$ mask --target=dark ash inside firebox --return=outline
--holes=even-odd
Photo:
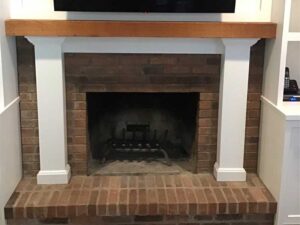
[[[89,142],[90,154],[90,173],[97,173],[112,174],[125,173],[134,174],[139,172],[144,173],[153,173],[154,166],[159,170],[165,167],[167,171],[192,170],[191,161],[192,163],[195,142],[196,124],[196,118],[199,94],[195,93],[87,93],[88,111]],[[190,168],[181,168],[186,164]],[[147,170],[147,166],[152,169]]]

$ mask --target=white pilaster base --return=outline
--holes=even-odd
[[[242,181],[246,180],[246,172],[244,168],[220,168],[218,164],[219,163],[215,163],[214,168],[214,175],[217,179],[219,181]]]
[[[71,176],[71,172],[70,167],[71,166],[67,165],[65,170],[56,170],[50,171],[52,170],[44,170],[46,171],[40,170],[37,176],[37,183],[40,184],[67,184],[69,181]]]

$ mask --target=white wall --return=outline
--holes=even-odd
[[[3,209],[9,198],[14,190],[22,175],[21,164],[20,143],[19,139],[20,135],[19,112],[19,103],[18,98],[14,101],[2,111],[0,109],[0,191],[0,224],[3,225],[5,224],[4,218],[4,214]]]
[[[10,38],[5,37],[4,25],[3,21],[8,18],[9,18],[10,14],[10,0],[1,0],[0,3],[0,74],[3,76],[0,76],[0,109],[11,102],[18,96],[17,91],[17,77],[16,58],[16,54],[15,39],[10,37]]]
[[[151,13],[153,14],[136,13],[132,14],[128,13],[76,13],[54,12],[53,0],[13,0],[14,6],[12,9],[12,18],[43,19],[84,19],[119,20],[155,20],[153,21],[162,20],[175,20],[187,21],[185,20],[194,21],[204,21],[208,20],[213,21],[217,21],[221,20],[226,21],[270,21],[270,16],[272,0],[237,0],[236,10],[236,14],[167,14]]]
[[[10,17],[10,0],[0,0],[0,224],[4,225],[5,223],[4,219],[3,208],[10,196],[14,190],[22,175],[21,164],[20,137],[19,110],[19,105],[17,87],[17,77],[16,54],[15,42],[14,38],[6,38],[4,30],[4,20]]]

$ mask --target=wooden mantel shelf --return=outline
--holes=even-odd
[[[230,22],[140,22],[118,21],[101,21],[67,20],[5,20],[6,30],[6,34],[9,36],[43,36],[78,37],[137,37],[186,38],[276,38],[276,24],[272,23],[252,23]]]

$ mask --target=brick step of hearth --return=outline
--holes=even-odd
[[[178,215],[195,215],[202,216],[206,215],[259,214],[276,214],[277,203],[265,186],[255,174],[248,174],[246,182],[216,182],[214,178],[211,174],[187,174],[185,175],[157,175],[135,176],[73,176],[69,184],[65,185],[37,185],[35,178],[25,178],[21,181],[5,207],[5,215],[6,219],[28,219],[67,218],[87,216],[89,217],[102,216],[156,216],[167,215],[171,216]]]
[[[88,217],[84,216],[80,217],[63,218],[29,219],[13,219],[7,221],[7,225],[274,225],[274,214],[226,214],[222,215],[190,216],[125,216],[109,217],[105,216],[99,217]]]

